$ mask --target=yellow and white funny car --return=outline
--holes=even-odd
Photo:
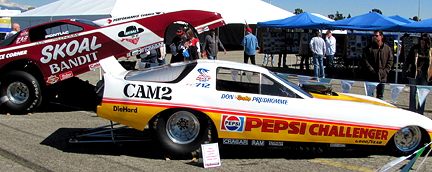
[[[432,120],[422,115],[398,108],[381,100],[371,97],[351,94],[333,93],[326,93],[326,90],[311,90],[305,91],[282,77],[259,66],[247,64],[215,60],[200,60],[176,63],[141,70],[127,71],[113,57],[105,59],[100,62],[104,72],[104,85],[103,101],[97,109],[97,116],[143,131],[147,123],[152,134],[152,138],[162,149],[166,155],[177,157],[195,157],[200,151],[201,144],[215,142],[228,145],[237,145],[271,147],[281,147],[299,143],[310,144],[323,144],[329,147],[346,147],[352,145],[362,145],[385,146],[400,154],[408,154],[430,142],[432,134]]]

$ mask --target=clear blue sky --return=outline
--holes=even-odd
[[[420,17],[422,20],[432,18],[432,0],[262,0],[266,2],[270,2],[274,5],[286,10],[292,12],[297,8],[301,8],[306,12],[318,13],[326,16],[329,14],[335,14],[337,10],[345,16],[349,14],[353,17],[359,15],[367,13],[374,8],[380,9],[384,15],[388,16],[399,15],[408,18],[412,18],[418,15],[419,9],[419,2],[420,4]],[[52,2],[54,2],[57,0],[8,0],[24,5],[28,5],[36,7],[39,7]]]

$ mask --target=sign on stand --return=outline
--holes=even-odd
[[[201,145],[203,157],[203,162],[204,168],[215,167],[217,167],[221,165],[220,160],[218,145],[218,143],[213,143],[209,144],[203,144]]]

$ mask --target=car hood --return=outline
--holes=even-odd
[[[331,100],[348,101],[365,103],[378,105],[380,106],[384,106],[397,108],[397,107],[391,104],[379,99],[372,97],[360,95],[352,94],[339,93],[335,93],[332,95],[327,95],[314,93],[310,93],[312,94],[314,98]]]

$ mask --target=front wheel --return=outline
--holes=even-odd
[[[391,146],[396,149],[392,149],[395,150],[397,155],[408,155],[412,153],[416,150],[420,148],[421,148],[423,141],[422,133],[420,129],[416,126],[407,126],[397,131],[393,137],[393,142],[389,142],[395,145]]]
[[[41,88],[38,81],[30,74],[26,72],[22,71],[14,71],[7,73],[1,78],[0,91],[0,100],[1,105],[7,109],[6,112],[14,113],[18,114],[22,114],[35,111],[40,105],[42,101],[42,97]]]
[[[153,139],[157,141],[158,144],[166,156],[177,158],[186,158],[197,157],[200,152],[201,144],[210,143],[216,140],[216,137],[213,128],[214,126],[211,120],[206,116],[198,112],[186,110],[178,110],[180,111],[175,111],[168,114],[161,114],[155,117],[155,119],[150,123],[150,127],[153,131],[152,132]]]

